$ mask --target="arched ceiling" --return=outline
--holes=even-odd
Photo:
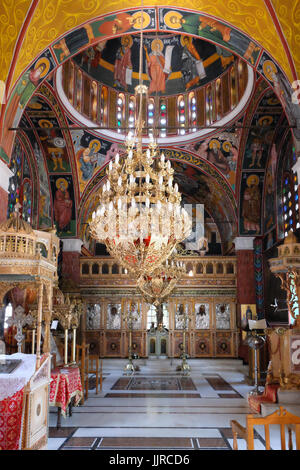
[[[106,14],[126,8],[135,8],[140,6],[140,2],[133,1],[125,2],[117,2],[93,0],[86,2],[79,0],[2,0],[0,7],[0,14],[1,22],[0,27],[1,47],[0,70],[0,79],[7,82],[10,90],[19,76],[34,59],[56,39],[70,30],[102,14]],[[187,1],[167,1],[163,4],[174,8],[195,10],[223,20],[242,31],[255,40],[280,64],[287,77],[291,82],[300,76],[299,39],[299,16],[300,6],[299,2],[287,0],[233,0],[229,2],[209,0]],[[161,3],[153,0],[149,2],[145,2],[143,6],[155,6]]]
[[[243,57],[254,69],[254,82],[251,104],[247,103],[229,127],[215,132],[205,138],[165,146],[166,157],[171,159],[185,202],[203,203],[217,225],[223,243],[229,246],[235,235],[263,236],[275,228],[277,214],[268,212],[271,204],[263,198],[266,191],[266,173],[272,176],[273,190],[282,142],[289,132],[284,110],[278,98],[283,92],[282,84],[292,83],[300,71],[297,29],[300,9],[297,5],[291,6],[288,1],[250,0],[219,2],[205,1],[170,3],[170,7],[182,20],[173,29],[174,33],[197,35],[209,44],[217,44]],[[72,204],[71,224],[58,231],[61,237],[86,237],[85,230],[96,201],[96,193],[105,176],[105,166],[118,150],[122,153],[122,146],[105,137],[101,138],[89,129],[76,130],[79,124],[61,103],[56,89],[55,74],[51,73],[34,86],[22,89],[25,68],[40,61],[39,53],[51,64],[48,72],[53,72],[62,61],[68,60],[69,56],[62,57],[61,40],[76,36],[77,27],[107,13],[112,15],[96,23],[97,33],[108,25],[105,38],[113,37],[112,25],[117,21],[113,11],[140,7],[135,2],[117,3],[95,1],[59,0],[14,1],[4,0],[1,4],[0,21],[1,49],[7,51],[0,58],[0,79],[8,81],[8,105],[5,110],[12,120],[8,122],[28,129],[18,133],[18,139],[32,169],[30,174],[39,176],[33,179],[34,211],[34,223],[41,228],[50,228],[55,222],[55,198],[60,179],[65,181]],[[98,163],[92,167],[88,177],[84,177],[80,160],[83,152],[89,149],[92,141],[98,141]],[[249,195],[256,200],[255,219],[246,214],[245,203]],[[282,82],[275,82],[264,65],[271,62],[276,64]],[[160,33],[163,29],[164,15],[168,12],[167,1],[165,10],[152,10],[154,20],[160,22]],[[74,46],[69,52],[70,58],[91,44]],[[1,144],[14,141],[7,133]],[[9,161],[9,151],[6,156],[0,149],[0,157]],[[229,28],[220,21],[225,21],[236,29]],[[41,121],[51,123],[43,129]],[[171,21],[167,33],[173,32]],[[151,1],[149,8],[159,4]],[[15,146],[13,158],[19,153]],[[93,44],[100,40],[93,36]],[[90,24],[85,30],[89,36]],[[18,86],[23,90],[18,96]],[[211,18],[219,18],[216,24]],[[128,13],[120,12],[127,17]]]

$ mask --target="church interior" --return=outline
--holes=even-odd
[[[114,2],[67,0],[2,0],[0,10],[0,450],[100,450],[113,456],[126,450],[192,454],[201,450],[259,450],[300,449],[300,320],[299,311],[300,279],[300,104],[299,2],[287,0],[184,1]]]

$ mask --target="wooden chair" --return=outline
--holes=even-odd
[[[91,374],[95,374],[96,380],[96,394],[98,394],[99,380],[99,359],[98,355],[89,355],[89,373]]]
[[[76,345],[76,362],[80,370],[80,373],[83,393],[82,404],[84,403],[86,397],[86,399],[88,399],[89,377],[89,344],[82,343],[84,344],[80,345]]]
[[[238,450],[237,438],[238,436],[245,440],[247,444],[247,450],[254,450],[254,426],[263,425],[265,429],[265,434],[266,450],[271,450],[270,439],[270,425],[280,425],[281,450],[286,450],[285,430],[287,429],[288,433],[288,449],[293,451],[292,432],[295,433],[297,451],[300,450],[300,417],[294,415],[288,412],[287,410],[280,406],[275,412],[265,417],[251,415],[247,415],[246,420],[246,427],[244,427],[235,420],[231,420],[231,425],[233,436],[233,450]]]

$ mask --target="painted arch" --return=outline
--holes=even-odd
[[[17,127],[24,107],[38,86],[62,63],[80,51],[98,42],[113,37],[118,37],[130,33],[139,33],[139,8],[132,8],[97,18],[70,29],[66,23],[58,41],[59,29],[53,28],[51,32],[52,36],[41,53],[40,51],[22,74],[16,65],[14,77],[8,81],[8,87],[13,83],[6,105],[2,107],[2,117],[3,129],[1,140],[0,157],[8,162],[15,134],[7,129]],[[144,10],[144,30],[169,32],[204,38],[208,41],[226,48],[241,57],[266,78],[272,86],[276,87],[278,83],[283,82],[288,90],[289,86],[288,80],[292,80],[295,76],[288,69],[286,62],[291,54],[282,54],[277,63],[262,46],[267,40],[259,42],[252,37],[260,37],[261,32],[254,28],[247,28],[247,34],[231,24],[215,18],[227,18],[228,12],[219,10],[219,16],[214,17],[205,12],[174,8],[149,7]],[[58,14],[58,10],[48,3],[47,8],[44,4],[44,13]],[[269,22],[267,14],[261,10],[261,14],[264,19],[263,32],[267,32],[266,26]],[[279,52],[282,48],[282,42],[275,51],[273,44],[270,48],[273,52],[273,57],[279,58]],[[33,50],[44,42],[39,40],[38,46],[34,45],[27,50]],[[25,35],[24,42],[26,44],[30,28]],[[39,2],[38,8],[42,11],[43,2]],[[253,16],[249,11],[247,16],[250,20]],[[22,63],[21,53],[18,64]],[[27,62],[24,58],[23,65]],[[209,10],[209,4],[205,7]],[[62,27],[61,22],[57,22]]]

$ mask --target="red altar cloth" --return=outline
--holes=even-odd
[[[22,389],[16,392],[13,396],[6,398],[0,402],[0,450],[18,450],[20,441],[22,422],[23,405],[23,401],[24,387]]]
[[[65,418],[66,415],[66,410],[72,399],[74,396],[74,401],[73,406],[77,406],[80,401],[82,397],[82,387],[79,368],[70,366],[69,368],[63,367],[58,367],[51,371],[51,379],[50,388],[49,405],[52,406],[60,407],[62,413]]]

